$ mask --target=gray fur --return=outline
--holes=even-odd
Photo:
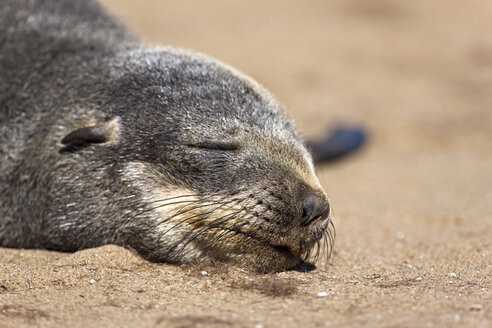
[[[329,220],[324,216],[313,226],[297,231],[303,210],[298,199],[308,190],[326,199],[314,175],[310,157],[295,130],[270,95],[254,82],[222,64],[199,54],[168,48],[147,48],[133,33],[91,0],[3,0],[0,4],[0,246],[50,249],[70,251],[112,243],[134,248],[147,259],[179,263],[206,257],[249,263],[266,270],[277,269],[293,264],[256,250],[258,245],[287,246],[304,255],[325,234]],[[225,238],[241,245],[231,250],[222,250],[221,237],[212,229],[224,222],[216,217],[204,219],[206,234],[201,232],[190,241],[194,228],[186,221],[165,236],[162,227],[169,224],[176,211],[163,214],[152,206],[163,208],[169,203],[156,198],[157,190],[190,190],[198,201],[220,202],[234,200],[231,206],[221,207],[222,211],[242,208],[229,231],[223,230]],[[96,125],[108,133],[108,143],[64,145],[60,141],[74,130]],[[194,255],[184,256],[187,249]]]

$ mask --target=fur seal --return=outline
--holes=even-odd
[[[204,55],[174,48],[146,47],[139,38],[92,0],[3,0],[0,8],[0,246],[71,251],[113,243],[134,249],[146,259],[174,263],[185,263],[205,259],[233,262],[254,267],[261,271],[273,271],[293,267],[318,248],[324,238],[327,246],[334,244],[328,199],[315,174],[312,159],[304,143],[271,95],[256,82],[230,67]]]

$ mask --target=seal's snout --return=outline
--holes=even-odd
[[[328,201],[325,196],[314,192],[309,192],[303,196],[302,203],[303,208],[303,212],[301,222],[301,226],[307,226],[318,219],[323,219],[329,216],[330,211],[330,207]]]

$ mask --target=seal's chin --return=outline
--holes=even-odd
[[[294,255],[294,253],[290,247],[286,246],[272,246],[273,249],[281,255],[285,257],[287,257],[298,258],[299,256]]]
[[[257,259],[255,263],[251,263],[256,267],[257,270],[264,272],[271,272],[287,270],[295,268],[306,261],[306,254],[314,247],[315,243],[314,242],[311,246],[304,249],[298,249],[288,246],[265,246],[263,251],[256,251]]]
[[[303,257],[294,254],[289,247],[283,246],[266,246],[261,249],[257,249],[254,253],[246,254],[242,254],[242,258],[240,259],[241,265],[245,264],[256,269],[258,272],[276,272],[290,269],[296,267],[299,263],[303,262]]]
[[[274,271],[287,270],[296,267],[301,263],[309,260],[310,255],[316,255],[312,258],[316,261],[320,251],[320,241],[325,234],[327,224],[323,223],[318,226],[318,229],[301,230],[288,236],[289,235],[280,236],[277,241],[264,242],[254,241],[258,243],[259,249],[255,250],[259,257],[264,258],[257,260],[263,267],[269,267],[268,271]],[[304,238],[298,238],[301,234]],[[270,263],[267,266],[266,262]]]
[[[270,272],[275,272],[292,269],[304,261],[303,255],[307,253],[312,246],[307,249],[299,249],[285,245],[276,245],[270,244],[253,239],[232,240],[232,237],[227,244],[217,245],[212,251],[209,247],[208,255],[212,258],[223,261],[236,263],[241,266],[247,266],[263,273]]]
[[[280,270],[286,270],[291,269],[295,267],[305,260],[302,256],[302,253],[294,252],[290,247],[286,246],[273,246],[273,250],[282,258],[285,260],[286,266],[282,268],[278,268],[277,271]]]

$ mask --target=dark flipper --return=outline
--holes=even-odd
[[[337,126],[329,132],[323,139],[315,140],[310,140],[306,142],[306,146],[311,152],[314,162],[317,164],[336,160],[359,149],[367,141],[367,134],[364,129],[359,127]]]

